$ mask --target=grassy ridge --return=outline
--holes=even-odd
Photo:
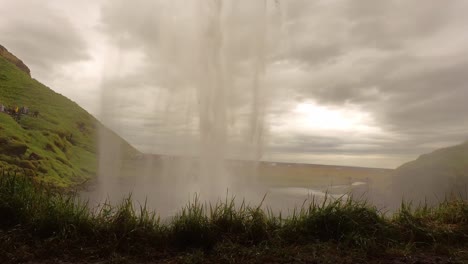
[[[64,187],[70,186],[88,179],[97,173],[97,135],[98,129],[104,130],[110,137],[115,138],[116,144],[122,144],[129,154],[133,154],[138,152],[116,135],[102,126],[97,120],[71,100],[55,92],[32,78],[6,59],[0,56],[0,103],[8,107],[23,106],[29,107],[31,113],[35,111],[39,111],[39,116],[22,115],[18,122],[11,116],[5,113],[0,113],[0,166],[11,171],[18,171],[33,177],[37,180]]]
[[[23,115],[18,123],[10,116],[4,113],[0,113],[0,142],[0,161],[2,166],[6,168],[25,171],[29,174],[37,176],[43,176],[44,181],[63,186],[70,185],[72,181],[81,181],[96,172],[96,163],[95,120],[85,111],[65,97],[54,92],[30,77],[5,59],[0,57],[0,103],[9,106],[28,106],[31,111],[39,111],[39,116],[35,118],[29,115]],[[25,150],[14,152],[12,146],[22,146]],[[28,157],[33,153],[38,156],[34,160]],[[81,132],[78,126],[82,127]],[[73,176],[83,176],[78,178]]]
[[[311,246],[315,248],[325,246],[328,253],[339,247],[370,257],[392,250],[406,251],[443,249],[450,253],[454,249],[466,247],[468,240],[468,202],[461,200],[447,201],[436,207],[420,207],[413,209],[404,203],[399,212],[391,217],[386,217],[374,207],[361,202],[351,200],[340,200],[306,205],[286,217],[276,216],[259,206],[235,205],[231,199],[215,205],[202,204],[196,198],[167,223],[162,223],[155,213],[148,210],[144,205],[135,208],[130,197],[116,207],[105,205],[95,211],[90,211],[86,204],[69,195],[64,195],[19,176],[5,175],[0,178],[0,215],[9,215],[0,219],[0,261],[19,260],[18,245],[24,248],[23,256],[31,256],[35,259],[39,258],[64,257],[81,259],[85,257],[98,259],[119,256],[142,258],[148,260],[185,256],[190,259],[197,256],[205,260],[216,255],[216,259],[223,258],[228,254],[243,252],[248,255],[253,248],[267,254],[273,249],[277,253],[295,244],[296,250]],[[54,247],[55,251],[41,251],[45,247]]]
[[[454,146],[443,148],[436,150],[431,153],[422,155],[418,159],[404,164],[395,170],[392,175],[392,193],[409,200],[414,200],[420,197],[427,197],[429,202],[436,202],[447,194],[452,192],[459,193],[466,193],[468,184],[468,142]]]

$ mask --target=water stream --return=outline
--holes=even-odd
[[[146,57],[141,59],[140,67],[150,68],[154,74],[154,82],[136,89],[132,83],[125,83],[125,63],[138,55],[127,54],[123,48],[109,55],[113,63],[104,75],[102,87],[102,120],[118,130],[132,123],[131,129],[139,129],[150,135],[144,152],[161,155],[147,155],[137,161],[127,161],[123,148],[104,135],[100,139],[100,168],[98,182],[94,195],[99,200],[120,196],[124,193],[132,192],[134,197],[147,200],[156,208],[167,211],[180,207],[196,193],[204,200],[213,201],[224,198],[228,192],[253,201],[260,199],[268,189],[256,180],[258,163],[262,156],[263,147],[268,132],[265,111],[268,101],[268,91],[263,82],[273,35],[279,30],[271,20],[277,20],[279,7],[276,1],[238,1],[232,0],[192,1],[175,0],[171,1],[156,1],[154,6],[155,28],[150,30],[154,36],[154,42],[146,48]],[[141,119],[128,121],[121,105],[136,104],[143,115]],[[132,94],[119,92],[126,89],[134,89]]]

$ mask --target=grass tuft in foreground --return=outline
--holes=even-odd
[[[43,185],[37,184],[26,177],[4,174],[0,179],[0,261],[3,255],[10,259],[17,256],[18,244],[27,245],[35,258],[40,257],[74,256],[80,258],[84,249],[88,255],[98,259],[116,255],[133,256],[140,258],[159,258],[154,256],[188,253],[193,257],[192,251],[208,254],[222,254],[235,248],[237,252],[242,252],[248,248],[261,248],[264,255],[273,248],[284,250],[292,245],[302,248],[308,245],[335,245],[354,251],[358,251],[365,255],[386,252],[389,248],[395,250],[431,250],[435,248],[466,247],[468,240],[468,203],[460,199],[446,201],[435,207],[420,206],[414,208],[409,204],[402,204],[401,209],[391,217],[386,217],[374,207],[366,203],[349,199],[342,199],[306,204],[286,217],[275,215],[270,210],[263,210],[261,206],[252,207],[243,203],[238,207],[232,199],[213,205],[202,204],[197,197],[180,211],[169,223],[163,224],[155,213],[148,210],[145,204],[135,207],[130,196],[117,207],[106,204],[95,211],[89,210],[87,204],[79,200],[75,196],[62,194]],[[42,247],[55,247],[54,252],[38,250]]]

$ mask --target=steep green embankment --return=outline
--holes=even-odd
[[[429,201],[435,201],[444,199],[445,195],[455,194],[465,196],[468,189],[468,141],[462,144],[445,148],[439,149],[429,154],[421,155],[417,160],[404,164],[395,170],[394,175],[394,192],[403,194],[406,199],[426,198]]]
[[[97,120],[78,105],[67,98],[57,93],[30,77],[28,73],[14,64],[11,55],[8,59],[0,54],[0,104],[10,108],[25,106],[30,109],[29,114],[21,115],[19,120],[15,120],[11,114],[0,113],[0,170],[19,171],[41,181],[64,187],[79,183],[95,175],[97,170],[97,132],[102,128],[107,137],[115,138],[116,144],[121,144],[127,156],[136,155],[137,151],[126,142],[111,131],[103,127]],[[33,113],[37,111],[39,113],[36,118]]]

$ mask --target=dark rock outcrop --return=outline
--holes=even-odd
[[[31,76],[30,71],[30,69],[19,59],[14,55],[7,50],[6,48],[1,45],[0,46],[0,56],[4,57],[6,59],[10,62],[17,66],[19,69]]]

